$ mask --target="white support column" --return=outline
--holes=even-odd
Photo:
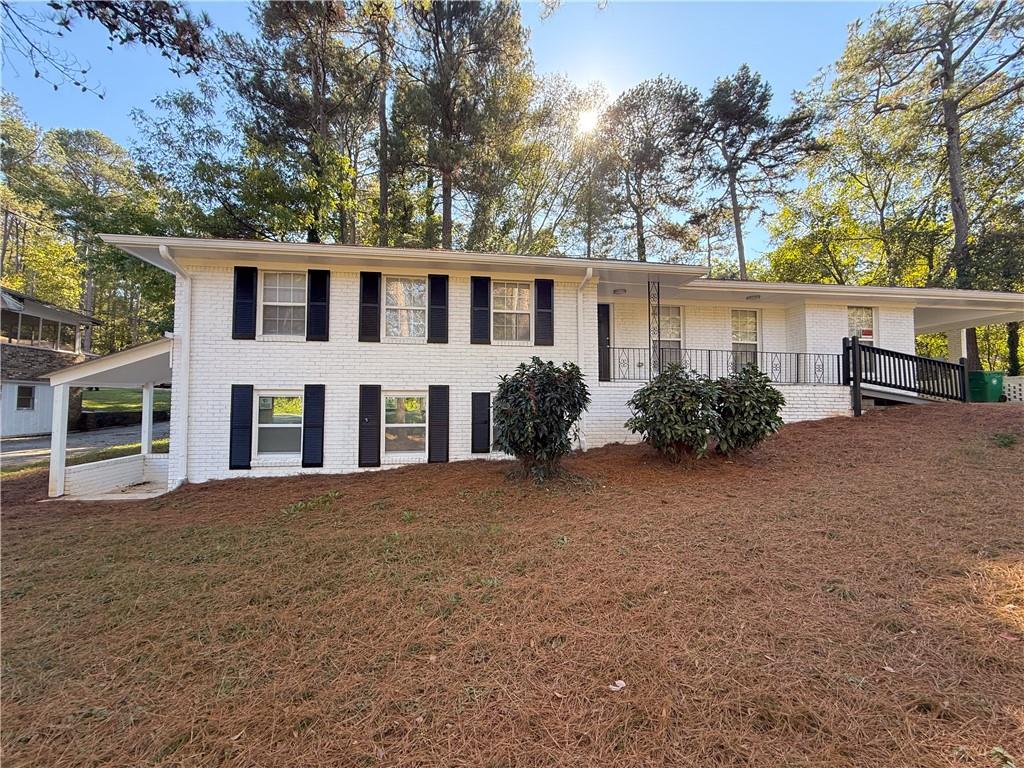
[[[59,497],[64,495],[65,479],[65,467],[69,397],[69,384],[61,384],[53,387],[51,447],[50,457],[48,493],[49,497]]]
[[[945,332],[948,342],[948,351],[947,360],[950,362],[959,363],[960,359],[966,356],[967,343],[966,338],[966,329],[959,329]]]
[[[141,453],[144,455],[152,453],[153,417],[154,386],[151,382],[142,386],[142,415],[141,438]]]

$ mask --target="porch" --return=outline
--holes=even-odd
[[[51,498],[64,497],[86,500],[104,500],[149,498],[166,492],[168,488],[168,455],[153,453],[153,407],[155,386],[171,382],[171,339],[164,338],[60,370],[49,377],[53,393],[53,414],[48,493]],[[140,432],[141,453],[67,467],[67,413],[71,387],[136,388],[142,392],[142,416]]]

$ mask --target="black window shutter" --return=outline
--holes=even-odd
[[[449,461],[449,386],[433,385],[428,387],[428,463],[442,463]]]
[[[358,467],[380,467],[381,413],[381,387],[376,385],[361,385],[359,395]]]
[[[381,272],[360,272],[359,338],[360,342],[380,342],[381,280]]]
[[[258,271],[256,267],[234,266],[234,285],[232,331],[232,339],[255,339],[256,335],[257,300],[257,283]]]
[[[489,453],[491,449],[490,442],[490,417],[491,413],[490,398],[490,392],[474,392],[471,396],[472,409],[471,416],[471,453]]]
[[[251,465],[253,417],[253,385],[232,385],[231,390],[230,425],[229,456],[229,469],[250,469]]]
[[[428,343],[448,343],[448,275],[428,275],[428,324],[427,339]]]
[[[330,270],[309,270],[308,275],[306,341],[320,341],[325,342],[329,340],[329,314]]]
[[[323,467],[324,418],[325,406],[325,385],[305,385],[304,389],[303,410],[302,459],[302,467]]]
[[[479,277],[473,276],[471,280],[471,344],[490,344],[490,306],[491,282],[489,277]]]
[[[553,316],[554,312],[553,279],[536,279],[535,284],[535,327],[534,344],[540,346],[552,346],[554,342],[554,331]]]

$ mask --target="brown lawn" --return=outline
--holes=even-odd
[[[732,462],[711,459],[694,468],[670,467],[642,447],[609,446],[568,462],[580,479],[541,489],[505,479],[510,465],[483,461],[358,475],[209,483],[139,504],[38,504],[46,479],[40,474],[4,483],[2,617],[4,766],[399,766],[808,766],[1008,765],[995,749],[1024,760],[1024,407],[978,405],[899,409],[788,427],[759,450]]]

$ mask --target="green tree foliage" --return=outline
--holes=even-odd
[[[718,395],[716,406],[720,421],[716,435],[717,441],[716,450],[720,453],[727,455],[740,451],[751,449],[781,428],[783,423],[780,412],[785,400],[781,392],[772,386],[769,377],[752,364],[747,364],[738,371],[727,377],[720,378],[717,383]]]
[[[702,107],[702,118],[699,124],[704,177],[713,185],[723,188],[731,210],[738,258],[740,279],[748,278],[742,228],[744,219],[765,200],[780,196],[796,173],[801,158],[822,148],[811,138],[815,115],[808,109],[799,107],[785,117],[775,118],[770,111],[772,89],[760,76],[743,64],[734,76],[717,79]],[[677,129],[684,146],[694,133],[693,122],[686,118]]]
[[[662,76],[644,82],[626,91],[617,98],[602,118],[601,133],[607,152],[599,165],[602,181],[609,190],[616,214],[638,260],[647,261],[649,239],[665,235],[670,213],[686,205],[688,186],[693,180],[688,163],[678,161],[689,146],[697,129],[699,93],[669,77]]]
[[[56,129],[44,133],[27,122],[13,99],[4,98],[0,158],[6,184],[5,199],[8,209],[20,214],[32,232],[22,269],[8,274],[9,265],[4,261],[5,284],[40,291],[39,297],[75,307],[102,320],[103,324],[87,331],[82,341],[86,351],[105,353],[154,337],[171,326],[174,281],[162,271],[103,244],[96,235],[102,232],[167,234],[162,218],[167,190],[139,170],[126,151],[101,133],[87,130]],[[72,284],[81,278],[80,292]]]
[[[521,363],[513,374],[501,376],[493,405],[494,447],[498,450],[518,457],[525,475],[542,482],[556,475],[562,458],[571,451],[580,418],[591,401],[581,370],[573,363],[567,362],[560,366],[534,356],[530,363]]]
[[[406,7],[412,32],[410,44],[413,54],[403,67],[409,79],[405,95],[410,123],[421,131],[423,152],[413,161],[435,173],[441,184],[441,247],[452,248],[455,192],[477,190],[476,207],[488,205],[488,195],[498,188],[491,177],[502,164],[505,146],[516,139],[522,127],[529,100],[531,76],[526,31],[521,23],[518,4],[503,2],[471,2],[467,0],[437,0],[427,3],[409,3]]]

